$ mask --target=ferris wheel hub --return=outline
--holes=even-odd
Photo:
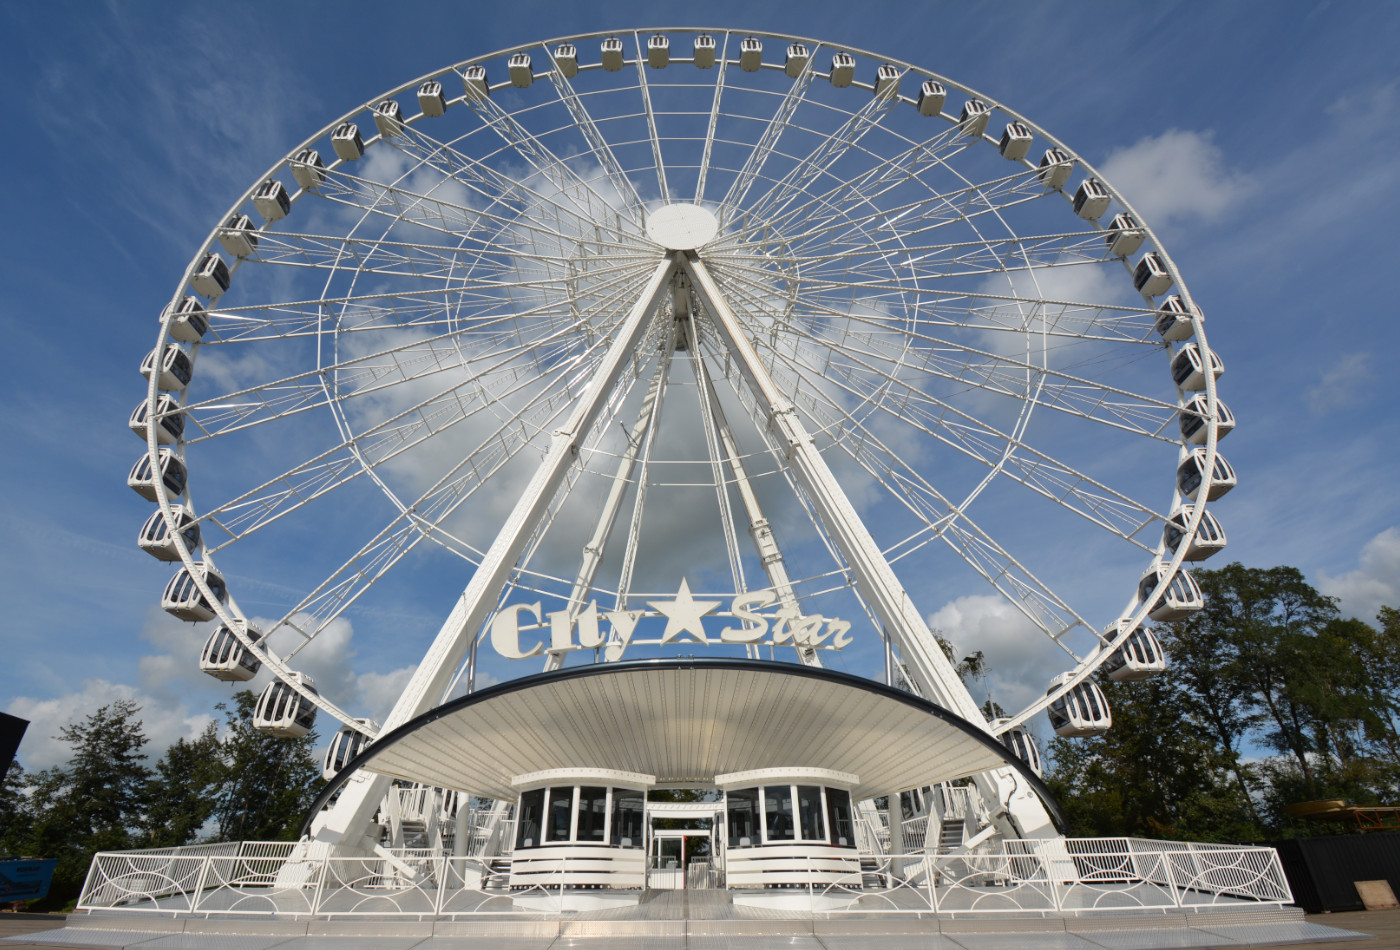
[[[678,251],[698,249],[714,238],[718,231],[718,221],[712,213],[703,207],[686,203],[671,203],[660,208],[649,215],[646,222],[646,232],[651,239],[669,250]]]

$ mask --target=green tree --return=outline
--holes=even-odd
[[[39,771],[27,778],[32,819],[21,850],[28,855],[57,858],[51,893],[44,906],[60,906],[78,894],[94,853],[136,847],[145,812],[151,774],[142,751],[148,741],[138,717],[139,706],[128,700],[119,700],[96,710],[84,719],[61,728],[59,737],[71,746],[74,754],[66,766]]]
[[[306,813],[324,783],[314,752],[318,737],[314,732],[297,739],[284,739],[266,735],[253,728],[253,711],[258,697],[246,690],[235,694],[233,709],[220,704],[226,719],[222,750],[226,774],[218,789],[213,812],[220,840],[294,840]]]
[[[212,722],[201,735],[192,741],[180,738],[157,763],[148,791],[149,806],[144,823],[144,842],[146,847],[168,847],[188,844],[195,840],[214,813],[219,790],[229,781],[228,769],[224,759],[224,749]]]
[[[17,760],[11,766],[0,784],[0,855],[17,855],[22,856],[32,822],[32,815],[28,796],[23,792],[27,776]]]

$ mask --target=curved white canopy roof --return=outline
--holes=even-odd
[[[796,767],[835,770],[859,777],[852,795],[864,798],[955,779],[1002,766],[1015,767],[1059,818],[1059,809],[1039,779],[985,730],[917,696],[857,676],[788,663],[739,659],[699,658],[595,664],[534,675],[489,687],[431,710],[374,742],[327,786],[312,813],[357,769],[494,798],[516,798],[515,777],[555,769],[613,769],[656,776],[658,784],[714,783],[717,775],[760,769]]]

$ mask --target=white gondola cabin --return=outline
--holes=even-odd
[[[1103,215],[1108,208],[1111,198],[1107,191],[1097,179],[1089,178],[1081,183],[1075,194],[1073,201],[1073,209],[1078,216],[1086,220],[1096,220]]]
[[[517,88],[527,88],[532,85],[534,76],[532,62],[529,53],[523,51],[513,54],[508,61],[508,77],[512,85]]]
[[[268,222],[274,222],[285,218],[290,210],[290,198],[285,187],[281,181],[276,179],[267,179],[253,195],[253,202],[260,215]]]
[[[331,741],[324,755],[322,772],[323,778],[329,781],[352,760],[361,753],[372,740],[371,736],[349,725],[344,725],[338,731]],[[371,733],[377,733],[381,725],[377,721],[370,719],[357,719],[356,722],[368,728]]]
[[[1133,279],[1135,289],[1147,296],[1158,296],[1170,288],[1174,282],[1172,277],[1159,257],[1155,252],[1147,252],[1134,268]]]
[[[1112,724],[1111,713],[1106,699],[1098,684],[1089,679],[1081,682],[1050,703],[1046,710],[1052,727],[1059,736],[1070,738],[1101,735],[1109,730]],[[1051,682],[1047,695],[1056,691],[1071,677],[1069,672],[1057,675]]]
[[[987,105],[980,100],[974,98],[966,101],[961,111],[958,125],[962,134],[971,137],[979,137],[984,134],[990,115],[990,110]]]
[[[201,671],[221,681],[228,682],[246,682],[254,678],[261,669],[261,662],[228,627],[220,624],[207,640],[201,652],[199,663]],[[254,641],[261,640],[261,632],[249,624],[248,633]]]
[[[1000,733],[998,737],[1002,744],[1014,754],[1038,776],[1043,775],[1043,765],[1039,749],[1029,731],[1024,726],[1015,725]],[[989,723],[994,730],[999,728],[1008,720],[998,718]]]
[[[1120,646],[1104,662],[1101,669],[1114,682],[1133,682],[1145,680],[1166,670],[1166,656],[1155,636],[1147,628],[1139,627],[1130,633]],[[1117,623],[1104,632],[1106,637],[1116,634]]]
[[[140,369],[141,375],[149,381],[154,374],[157,378],[156,383],[158,389],[172,391],[184,390],[192,378],[192,362],[188,354],[177,343],[168,343],[162,348],[150,351],[143,360]]]
[[[138,536],[138,547],[159,560],[167,562],[179,561],[181,556],[176,543],[177,537],[184,542],[187,551],[194,552],[198,550],[202,531],[193,513],[182,505],[171,506],[171,512],[176,529],[172,532],[163,513],[159,510],[154,511],[143,525]]]
[[[364,144],[362,136],[357,124],[350,120],[339,125],[332,133],[332,145],[338,157],[345,161],[352,161],[357,160],[364,155]]]
[[[309,733],[314,725],[317,707],[291,685],[279,679],[269,683],[260,696],[254,710],[253,727],[259,731],[282,738],[299,738]],[[312,693],[316,692],[312,677],[304,673],[294,672],[289,675],[301,686]]]
[[[325,181],[324,163],[318,151],[309,147],[301,150],[294,156],[290,164],[292,174],[294,179],[302,189],[309,190],[318,186]]]
[[[693,52],[695,65],[699,68],[707,69],[714,67],[716,54],[716,42],[710,34],[701,34],[694,39]]]
[[[1204,511],[1193,537],[1188,540],[1184,561],[1204,561],[1226,547],[1227,541],[1225,533],[1218,521],[1210,511]],[[1194,506],[1184,506],[1169,516],[1164,526],[1163,541],[1169,556],[1174,555],[1187,536],[1187,525],[1194,512]]]
[[[1210,415],[1206,393],[1193,395],[1180,412],[1179,417],[1180,430],[1184,442],[1191,444],[1202,445],[1206,442],[1209,429],[1207,422]],[[1217,440],[1222,439],[1236,427],[1235,418],[1223,401],[1217,400],[1216,424]]]
[[[899,94],[900,72],[897,67],[890,64],[883,64],[877,68],[874,86],[874,97],[879,98],[893,98]]]
[[[438,80],[428,80],[419,86],[416,95],[420,110],[426,117],[440,117],[445,114],[448,104],[442,85]]]
[[[225,223],[219,234],[219,240],[225,251],[239,258],[248,257],[255,252],[258,242],[257,228],[248,215],[235,212]]]
[[[743,39],[740,44],[740,55],[739,62],[742,70],[748,72],[755,72],[759,70],[762,64],[762,55],[763,47],[762,43],[758,38],[750,36]]]
[[[485,67],[479,64],[466,67],[462,74],[465,95],[468,99],[476,101],[485,101],[489,95],[489,83]]]
[[[1020,161],[1024,159],[1028,153],[1033,140],[1033,136],[1028,127],[1022,123],[1015,121],[1007,123],[998,146],[1000,154],[1007,160]]]
[[[1054,147],[1046,150],[1039,164],[1038,178],[1046,188],[1053,191],[1061,189],[1068,180],[1074,166],[1074,162],[1068,153],[1062,149]]]
[[[1205,468],[1206,448],[1196,448],[1182,461],[1177,470],[1177,486],[1182,495],[1192,501],[1197,501],[1201,487],[1205,480]],[[1207,493],[1206,501],[1215,501],[1222,497],[1237,485],[1237,477],[1233,468],[1218,451],[1212,467],[1211,483]]]
[[[218,254],[208,251],[190,278],[190,284],[196,292],[207,298],[216,297],[227,291],[230,284],[230,275],[226,264]]]
[[[199,343],[208,331],[209,326],[207,314],[204,307],[196,297],[187,294],[174,309],[169,325],[169,336],[176,340],[187,343]]]
[[[810,61],[810,52],[804,44],[795,43],[787,46],[784,69],[786,75],[790,78],[796,78],[802,74]]]
[[[842,88],[850,86],[854,79],[855,63],[854,57],[845,52],[838,52],[833,55],[830,70],[830,80],[833,87]]]
[[[572,43],[563,43],[556,47],[553,53],[554,64],[562,76],[568,79],[576,78],[578,71],[577,49]]]
[[[156,400],[156,437],[158,445],[171,445],[176,443],[183,437],[185,417],[174,397],[166,393],[159,393]],[[148,402],[143,399],[132,412],[129,421],[129,428],[144,442],[148,437]]]
[[[377,128],[381,136],[385,138],[390,138],[402,132],[404,126],[402,109],[398,101],[391,99],[385,99],[376,104],[373,111],[373,117]]]
[[[1112,220],[1105,236],[1105,240],[1110,256],[1124,258],[1138,251],[1145,239],[1145,232],[1131,215],[1119,212]]]
[[[661,34],[655,34],[649,38],[647,45],[647,58],[648,64],[651,68],[660,69],[669,65],[669,41],[667,37]]]
[[[1203,391],[1206,387],[1205,359],[1196,343],[1187,343],[1171,360],[1171,375],[1176,385],[1184,391]],[[1209,355],[1211,374],[1218,380],[1224,373],[1223,360],[1212,350]]]
[[[165,488],[168,498],[175,499],[182,495],[187,485],[187,470],[183,462],[170,449],[160,449],[158,453],[158,465],[159,477]],[[157,501],[155,485],[156,478],[149,455],[143,454],[134,465],[129,473],[128,484],[138,495],[153,503]]]
[[[1165,342],[1180,342],[1188,339],[1195,333],[1192,321],[1192,313],[1177,294],[1166,296],[1158,311],[1158,316],[1154,329]]]
[[[946,89],[942,84],[932,79],[928,79],[921,86],[917,102],[917,109],[922,116],[935,116],[940,114],[946,100]]]
[[[226,585],[221,575],[210,564],[195,564],[193,571],[188,567],[181,567],[166,585],[161,602],[162,609],[182,620],[200,622],[216,619],[217,614],[209,596],[200,588],[196,576],[203,579],[215,601],[226,604],[228,595]]]
[[[1166,588],[1153,602],[1148,614],[1152,620],[1162,622],[1184,619],[1204,608],[1203,596],[1198,585],[1188,571],[1181,569],[1171,579]],[[1139,584],[1139,602],[1147,602],[1167,571],[1167,565],[1157,561],[1142,577]]]
[[[603,68],[607,71],[621,71],[623,63],[623,43],[618,37],[609,37],[602,41],[600,47],[600,55]]]

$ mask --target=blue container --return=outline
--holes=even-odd
[[[42,899],[48,894],[57,859],[20,859],[0,861],[0,903],[7,903]]]

